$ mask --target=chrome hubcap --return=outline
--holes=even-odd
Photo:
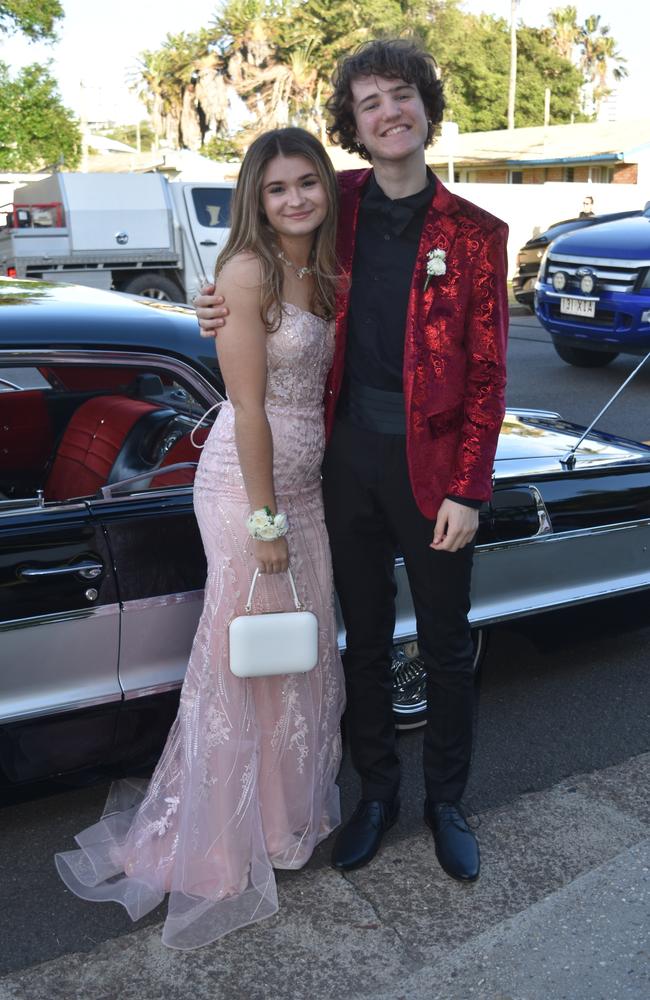
[[[393,708],[398,719],[396,728],[403,729],[416,728],[424,724],[422,717],[427,705],[426,688],[426,673],[423,661],[419,654],[417,642],[413,641],[394,647],[391,668],[393,691]],[[474,634],[474,663],[475,669],[481,657],[485,639],[484,630],[478,629]]]

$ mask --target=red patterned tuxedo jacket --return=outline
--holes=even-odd
[[[451,193],[436,178],[436,190],[425,219],[413,275],[406,320],[404,359],[404,388],[407,423],[407,455],[412,488],[418,506],[426,517],[434,519],[446,494],[480,501],[490,499],[493,461],[504,411],[505,363],[508,316],[506,277],[506,251],[507,225],[483,210]],[[358,170],[339,173],[340,199],[338,249],[340,263],[347,279],[337,302],[335,356],[326,387],[325,414],[327,434],[331,432],[344,370],[349,292],[360,198],[370,170]],[[428,252],[439,247],[446,253],[446,274],[431,279],[425,292]]]

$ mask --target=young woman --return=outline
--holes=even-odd
[[[336,179],[321,143],[302,129],[287,128],[258,137],[245,156],[233,202],[231,236],[217,264],[217,286],[231,304],[228,327],[218,336],[217,349],[228,397],[205,444],[195,481],[195,508],[208,560],[205,602],[182,691],[178,715],[148,788],[129,781],[114,785],[102,821],[76,837],[81,850],[56,855],[57,867],[67,886],[82,899],[120,901],[135,920],[171,895],[162,941],[173,948],[188,949],[204,945],[237,928],[269,916],[278,910],[273,868],[300,868],[340,820],[336,777],[340,761],[339,722],[343,706],[343,679],[337,643],[330,558],[321,498],[320,468],[324,445],[322,393],[334,350]],[[319,617],[319,663],[310,673],[247,679],[234,677],[228,663],[228,623],[243,610],[255,567],[264,574],[256,588],[256,610],[292,610],[291,592],[285,571],[290,565],[301,600]]]

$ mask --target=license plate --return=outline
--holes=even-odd
[[[588,318],[594,318],[596,302],[592,300],[588,300],[576,298],[568,298],[562,297],[560,303],[560,312],[565,314],[582,316]]]

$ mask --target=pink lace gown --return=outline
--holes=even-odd
[[[57,868],[67,887],[83,899],[120,901],[134,921],[157,906],[170,893],[162,941],[173,948],[189,949],[206,944],[239,927],[273,915],[278,907],[273,868],[299,869],[340,820],[338,789],[335,782],[340,762],[339,723],[344,701],[342,668],[338,651],[330,557],[322,507],[320,470],[324,441],[322,403],[324,383],[333,355],[333,325],[287,303],[280,328],[268,337],[268,380],[266,406],[274,441],[274,480],[279,507],[288,513],[290,562],[300,597],[319,620],[319,664],[306,674],[240,680],[228,670],[227,623],[243,610],[255,564],[245,522],[249,508],[235,444],[233,408],[226,401],[206,442],[195,477],[194,502],[208,563],[204,605],[183,685],[178,714],[150,783],[124,780],[113,785],[101,820],[75,837],[80,849],[56,855]],[[255,591],[255,610],[293,609],[287,576],[262,576]]]

